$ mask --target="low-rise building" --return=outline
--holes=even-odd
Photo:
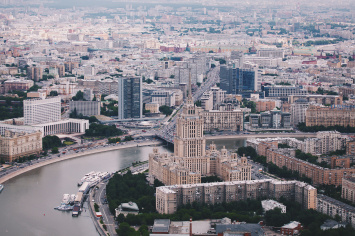
[[[153,103],[154,102],[150,103],[146,103],[145,106],[145,110],[147,110],[151,113],[159,113],[159,104],[157,103]]]
[[[296,235],[300,233],[300,232],[303,228],[300,222],[294,221],[291,222],[285,225],[280,228],[280,231],[282,235]]]
[[[264,212],[275,209],[275,208],[279,208],[281,209],[281,213],[286,213],[286,206],[274,200],[263,200],[262,202],[261,200],[262,207],[264,211]]]
[[[136,203],[132,202],[127,202],[129,203],[123,203],[118,206],[119,207],[115,209],[115,216],[118,217],[118,215],[123,214],[125,216],[127,216],[129,214],[138,215],[139,211],[138,205]]]

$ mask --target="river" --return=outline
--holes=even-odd
[[[11,179],[4,183],[5,188],[0,195],[0,235],[5,236],[17,236],[21,235],[32,236],[52,235],[50,236],[75,235],[98,236],[93,224],[88,211],[83,211],[79,217],[73,218],[69,212],[62,212],[52,209],[60,204],[64,193],[74,194],[78,191],[77,183],[85,174],[91,171],[103,171],[114,172],[128,166],[134,161],[143,161],[148,159],[148,153],[152,152],[152,147],[133,147],[135,148],[117,150],[84,156],[56,163],[33,170]],[[226,140],[218,140],[214,141],[218,149],[222,148],[225,145],[229,149],[235,149],[245,144],[245,139],[230,139]],[[160,146],[160,152],[171,152],[172,151]],[[207,145],[213,141],[208,140]],[[83,207],[87,208],[86,203]]]

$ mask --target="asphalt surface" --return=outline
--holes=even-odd
[[[116,226],[113,215],[111,213],[109,209],[109,207],[105,200],[106,198],[106,189],[107,181],[103,182],[102,182],[98,185],[98,189],[95,189],[95,194],[94,201],[99,205],[99,209],[102,214],[103,221],[104,223],[107,227],[107,231],[108,231],[110,235],[117,235],[115,228]]]

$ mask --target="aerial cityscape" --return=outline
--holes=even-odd
[[[164,0],[47,1],[43,0],[0,0],[0,236],[76,235],[125,236],[171,235],[186,236],[271,236],[290,235],[313,236],[355,236],[355,2],[351,0],[288,0],[258,0],[252,1],[230,0],[183,0],[175,2]]]

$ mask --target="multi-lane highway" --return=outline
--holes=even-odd
[[[174,135],[176,124],[176,120],[180,113],[181,113],[182,109],[181,109],[183,105],[182,105],[175,109],[170,119],[167,124],[156,133],[157,136],[163,139],[168,142],[173,143]],[[206,81],[201,85],[193,95],[193,100],[194,102],[198,100],[202,97],[203,93],[207,91],[219,81],[219,67],[216,67],[208,72]]]

